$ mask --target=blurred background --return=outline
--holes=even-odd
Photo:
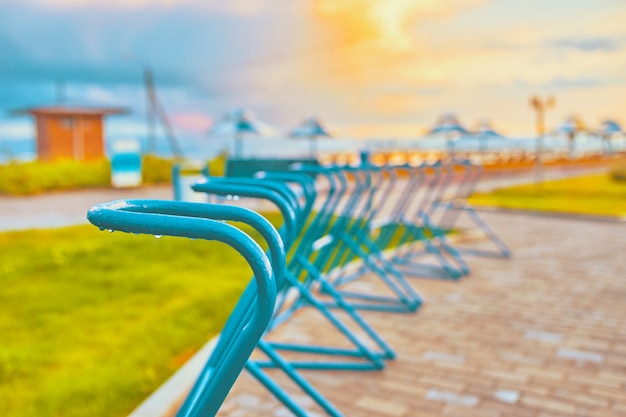
[[[0,150],[3,160],[35,158],[35,128],[30,116],[14,111],[55,105],[123,108],[125,113],[104,119],[107,150],[116,139],[138,138],[146,151],[167,155],[172,152],[170,135],[174,135],[183,154],[209,158],[230,147],[231,137],[209,134],[213,124],[234,108],[250,108],[259,119],[276,129],[263,140],[247,140],[246,156],[289,155],[307,152],[307,141],[286,141],[287,132],[309,116],[321,117],[341,140],[321,141],[320,151],[350,151],[363,147],[439,147],[441,142],[418,142],[443,114],[453,113],[467,129],[473,129],[485,119],[511,141],[500,141],[495,147],[534,147],[536,117],[529,104],[530,96],[555,97],[555,106],[546,113],[546,131],[553,131],[575,115],[591,130],[598,130],[605,119],[623,121],[626,104],[626,30],[622,24],[626,5],[620,0],[530,0],[521,3],[513,0],[396,0],[392,1],[352,0],[277,1],[119,0],[100,2],[85,0],[0,0]],[[567,148],[566,138],[555,136],[552,146]],[[154,86],[157,106],[149,97]]]

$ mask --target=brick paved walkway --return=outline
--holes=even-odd
[[[457,283],[418,279],[411,281],[425,299],[425,304],[417,314],[362,313],[396,350],[399,357],[380,372],[348,372],[304,371],[305,376],[347,416],[446,416],[475,417],[626,416],[626,224],[529,216],[524,214],[489,213],[484,216],[511,246],[515,257],[511,260],[471,258],[472,275]],[[242,374],[219,414],[232,417],[251,416],[286,416],[291,415],[247,374]],[[273,338],[288,340],[305,338],[327,340],[333,337],[324,323],[308,311],[302,311],[275,332]],[[306,405],[312,402],[290,386],[290,391]],[[311,416],[324,415],[311,405]]]

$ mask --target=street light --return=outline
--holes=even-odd
[[[542,162],[543,144],[545,132],[545,112],[546,110],[554,107],[555,103],[555,99],[551,96],[544,100],[537,96],[532,96],[529,103],[536,113],[536,127],[537,131],[536,154],[536,183],[542,183]]]

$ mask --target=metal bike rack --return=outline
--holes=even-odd
[[[285,220],[285,225],[281,229],[281,234],[288,248],[294,241],[297,222],[295,206],[299,206],[295,197],[284,184],[241,178],[212,178],[196,183],[194,190],[223,196],[227,195],[243,197],[263,198],[272,202],[278,206]],[[307,414],[292,398],[261,369],[267,367],[277,368],[282,371],[323,409],[331,416],[341,416],[340,412],[326,399],[305,379],[295,369],[303,367],[301,363],[286,360],[279,353],[280,346],[276,346],[272,343],[261,339],[258,344],[259,349],[268,357],[268,361],[249,360],[246,365],[246,370],[261,383],[277,398],[297,416],[306,416]],[[285,291],[292,286],[300,284],[283,269],[280,274],[281,278],[278,283],[279,295],[284,297]]]
[[[395,352],[362,316],[359,310],[372,310],[391,313],[412,313],[422,305],[422,298],[409,281],[410,277],[458,279],[470,272],[463,255],[510,257],[510,250],[467,202],[481,174],[481,168],[465,161],[419,165],[373,166],[363,157],[359,166],[321,166],[300,164],[290,172],[259,172],[252,178],[204,177],[191,186],[194,191],[218,197],[224,204],[145,200],[124,200],[96,205],[88,213],[89,220],[99,228],[144,234],[177,236],[221,241],[238,250],[250,265],[254,275],[228,318],[215,348],[178,412],[177,417],[214,416],[240,373],[244,368],[296,416],[305,417],[309,412],[266,372],[267,367],[279,370],[330,416],[341,417],[342,413],[300,373],[299,369],[368,371],[384,369],[386,360],[395,358]],[[318,342],[272,341],[268,334],[303,308],[311,309],[344,338],[342,347],[322,345]],[[464,212],[496,248],[495,253],[451,244],[450,234],[457,232],[459,219]],[[280,210],[284,224],[277,230],[260,214],[238,206],[241,198],[255,198],[271,202]],[[267,253],[243,231],[224,221],[245,223],[260,233],[268,248]],[[366,277],[382,283],[383,293],[369,293],[359,286],[358,280]],[[316,181],[328,184],[327,192],[318,192]],[[266,358],[249,357],[256,347]],[[284,356],[284,350],[298,355]]]
[[[425,164],[410,170],[418,172],[412,175],[420,180],[411,182],[412,188],[406,191],[408,195],[416,196],[404,206],[400,212],[402,217],[397,221],[405,227],[404,232],[400,239],[402,249],[395,254],[392,261],[397,267],[409,276],[456,280],[469,273],[469,267],[462,257],[448,241],[448,230],[443,229],[433,222],[430,216],[432,204],[443,196],[452,182],[451,173],[441,162],[430,165]],[[422,245],[419,249],[414,245],[404,245],[408,242],[416,242]],[[434,261],[429,263],[424,260],[427,255]]]
[[[272,232],[273,227],[259,215],[247,209],[206,204],[148,200],[121,200],[94,206],[88,212],[88,221],[103,230],[116,230],[125,232],[161,236],[165,235],[219,241],[227,244],[239,252],[250,266],[254,274],[254,279],[226,323],[223,332],[233,336],[221,338],[191,392],[176,415],[184,417],[214,416],[218,410],[264,332],[272,316],[276,300],[276,279],[274,271],[281,271],[284,267],[284,250],[280,241]],[[220,220],[239,220],[258,225],[264,236],[269,237],[273,252],[272,263],[254,240],[239,229]],[[239,313],[244,310],[249,312],[243,321]],[[253,297],[243,297],[253,292]]]
[[[482,166],[472,164],[469,160],[458,161],[456,165],[458,169],[463,171],[463,181],[461,181],[452,195],[448,199],[443,198],[433,203],[432,212],[443,211],[443,214],[437,222],[438,226],[444,230],[454,230],[462,214],[466,214],[483,236],[487,238],[495,248],[494,250],[487,250],[474,248],[460,247],[455,247],[459,252],[465,255],[508,258],[511,254],[510,249],[497,234],[478,214],[468,202],[467,200],[474,191],[482,175]]]
[[[317,170],[318,175],[327,179],[336,193],[328,205],[330,209],[324,216],[326,231],[317,241],[318,254],[314,264],[317,270],[329,273],[341,270],[347,262],[358,260],[363,263],[362,274],[369,270],[389,288],[390,295],[375,295],[351,292],[339,289],[342,282],[331,277],[328,279],[345,298],[359,300],[359,302],[351,302],[352,306],[359,309],[398,312],[415,312],[423,301],[400,272],[384,256],[381,249],[369,235],[370,225],[376,207],[372,201],[378,190],[376,186],[371,186],[372,174],[378,170],[374,168],[335,167]],[[329,303],[330,306],[337,307],[336,303]]]

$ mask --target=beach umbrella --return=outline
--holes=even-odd
[[[435,125],[428,133],[428,135],[446,134],[447,135],[456,133],[462,135],[469,134],[469,132],[466,128],[462,126],[455,114],[445,114],[440,116]]]
[[[555,129],[555,133],[568,134],[576,134],[587,130],[580,118],[577,116],[571,116],[565,120],[565,122]]]
[[[611,120],[606,120],[602,122],[602,123],[600,131],[603,133],[607,134],[611,134],[622,133],[623,131],[622,127],[615,121]]]
[[[494,130],[489,120],[484,119],[479,122],[476,128],[473,133],[475,137],[479,140],[480,151],[483,152],[486,144],[489,139],[506,139],[503,135]]]
[[[293,138],[305,138],[309,140],[309,151],[311,157],[315,157],[316,151],[317,153],[316,144],[317,138],[322,137],[333,137],[321,123],[318,118],[311,117],[307,119],[300,125],[290,131],[289,136]]]
[[[588,130],[584,125],[581,119],[577,116],[570,116],[565,122],[555,129],[554,133],[559,134],[565,135],[568,140],[568,146],[570,158],[574,152],[575,139],[578,134],[584,132]]]
[[[454,150],[453,142],[462,136],[470,133],[459,121],[455,114],[445,114],[440,116],[435,125],[426,135],[443,135],[446,139],[446,145],[450,154],[452,155]]]
[[[602,123],[600,128],[597,133],[602,139],[606,144],[606,149],[609,154],[612,152],[611,142],[611,138],[616,134],[622,133],[624,132],[621,126],[616,121],[610,120],[604,120]]]
[[[234,137],[234,157],[239,160],[243,155],[243,135],[250,134],[264,136],[268,135],[272,132],[272,128],[268,125],[256,119],[251,111],[241,108],[237,108],[228,113],[211,127],[209,131],[209,135],[230,136]]]

